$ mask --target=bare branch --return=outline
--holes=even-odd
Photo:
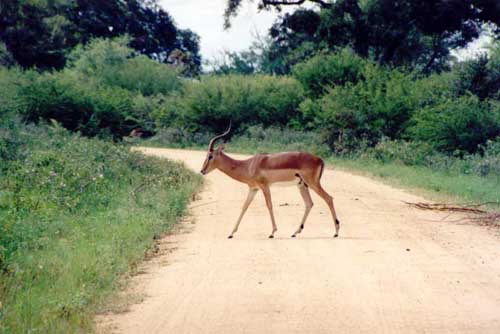
[[[500,212],[489,212],[485,210],[477,208],[479,207],[491,204],[499,205],[499,202],[489,202],[477,204],[470,204],[466,206],[460,206],[441,203],[425,203],[419,202],[415,203],[409,202],[403,202],[412,207],[424,210],[432,210],[439,211],[456,212],[463,213],[468,215],[459,219],[453,222],[470,222],[491,225],[500,222]]]
[[[270,6],[291,5],[300,5],[306,2],[307,1],[319,4],[320,6],[324,8],[328,8],[332,6],[330,2],[322,0],[262,0],[263,5],[266,6]]]

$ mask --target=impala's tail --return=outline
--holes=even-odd
[[[320,180],[322,176],[325,164],[323,160],[321,158],[320,163],[321,161],[320,166],[320,171],[318,180]]]

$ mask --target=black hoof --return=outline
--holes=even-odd
[[[338,236],[338,234],[336,234],[335,233],[334,238],[337,238]]]
[[[275,237],[272,235],[271,234],[268,238],[269,238],[271,239]]]
[[[227,237],[229,238],[227,239],[232,239],[234,237],[231,235]]]
[[[294,238],[296,237],[296,236],[295,234],[290,237]]]

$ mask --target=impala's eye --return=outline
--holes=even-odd
[[[211,154],[208,158],[208,160],[212,160],[213,158],[213,156]]]

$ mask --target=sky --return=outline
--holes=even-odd
[[[201,53],[204,60],[211,60],[219,55],[223,50],[236,51],[245,49],[249,47],[254,39],[255,33],[265,36],[268,30],[279,14],[275,11],[258,11],[256,2],[252,3],[245,1],[237,17],[232,19],[232,27],[226,31],[223,30],[223,15],[226,5],[226,0],[160,0],[159,3],[173,18],[179,28],[189,28],[201,36]],[[292,6],[288,9],[282,11],[292,11],[298,7]]]
[[[226,0],[159,0],[159,4],[172,16],[178,27],[183,29],[188,28],[197,33],[201,38],[201,54],[204,61],[210,61],[220,56],[222,50],[235,51],[247,49],[255,38],[255,34],[266,35],[269,29],[279,15],[275,10],[258,12],[256,1],[245,1],[237,17],[232,19],[232,27],[228,30],[223,30],[223,14],[226,7]],[[488,38],[484,36],[476,42],[470,44],[468,48],[452,52],[460,59],[465,59],[473,57],[485,50],[483,47]],[[285,7],[282,13],[291,12],[295,10],[297,6]]]

